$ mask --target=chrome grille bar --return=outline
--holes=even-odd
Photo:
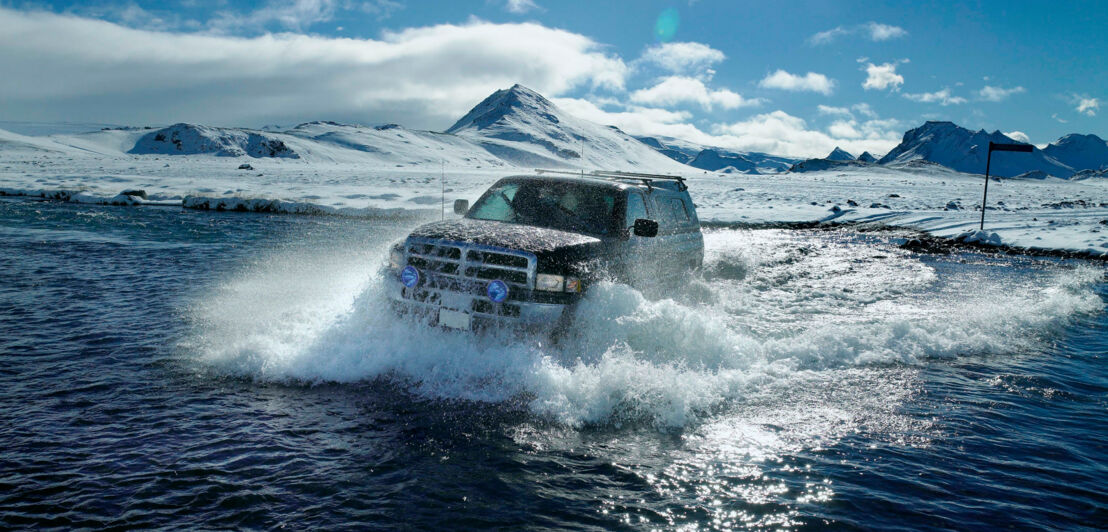
[[[489,280],[498,278],[511,285],[529,289],[533,288],[537,259],[534,254],[492,246],[432,239],[416,238],[409,238],[405,245],[406,263],[436,274],[459,279],[472,280]]]

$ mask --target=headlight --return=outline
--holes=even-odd
[[[539,290],[555,292],[559,292],[563,291],[565,280],[563,276],[550,274],[538,274],[536,277],[535,289]]]
[[[400,278],[402,284],[408,288],[413,288],[419,284],[420,278],[419,270],[412,266],[407,266],[401,271]]]
[[[507,284],[500,280],[493,280],[486,286],[486,293],[490,300],[496,303],[502,303],[508,298],[509,292],[509,288]]]
[[[394,270],[399,270],[403,266],[404,256],[402,251],[394,248],[390,250],[389,259],[389,263],[390,267]]]

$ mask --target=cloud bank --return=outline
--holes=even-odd
[[[599,43],[581,35],[532,23],[494,24],[475,19],[461,25],[444,24],[386,33],[377,39],[350,39],[286,33],[247,38],[195,33],[191,34],[138,30],[99,20],[42,12],[23,12],[0,8],[0,101],[0,114],[12,119],[120,122],[128,123],[190,121],[221,125],[260,125],[288,117],[341,118],[368,122],[399,121],[414,127],[442,128],[496,89],[520,82],[545,94],[558,95],[580,87],[622,90],[629,68],[620,58],[607,54]]]

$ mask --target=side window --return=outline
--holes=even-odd
[[[679,223],[686,223],[690,221],[690,218],[687,207],[683,199],[679,198],[674,198],[669,200],[673,218]]]
[[[699,223],[696,214],[695,209],[695,205],[692,201],[691,196],[690,198],[686,192],[682,199],[683,206],[684,206],[687,219],[692,223],[698,225]]]
[[[466,216],[470,218],[488,220],[511,221],[515,216],[512,203],[520,185],[516,183],[508,183],[489,190],[484,197],[480,198],[475,206]]]
[[[629,228],[633,226],[636,219],[644,219],[649,218],[646,208],[645,202],[641,194],[636,192],[629,192],[627,198],[627,203],[625,221],[625,227]]]

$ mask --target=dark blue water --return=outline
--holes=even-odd
[[[708,234],[708,275],[671,301],[649,302],[623,286],[601,286],[581,310],[584,320],[567,344],[553,347],[531,338],[470,338],[400,322],[379,308],[382,247],[402,234],[410,223],[0,201],[0,526],[5,528],[146,527],[215,528],[856,528],[1104,528],[1108,523],[1108,289],[1101,264],[975,255],[917,256],[896,249],[897,236],[841,232],[723,231]]]

